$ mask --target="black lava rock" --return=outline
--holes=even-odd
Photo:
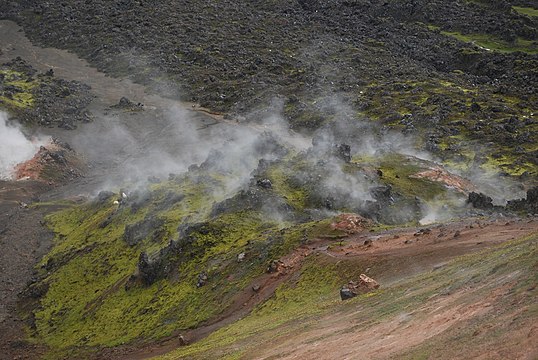
[[[481,193],[472,192],[468,194],[467,204],[471,204],[474,208],[482,209],[486,210],[493,209],[493,202],[492,198],[486,195]]]
[[[343,286],[340,290],[340,294],[341,300],[348,300],[358,295],[355,293],[346,286]]]

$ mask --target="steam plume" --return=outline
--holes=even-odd
[[[5,179],[10,179],[13,175],[15,165],[28,160],[32,158],[42,144],[43,146],[46,142],[40,139],[30,140],[26,137],[19,127],[9,122],[7,114],[4,112],[0,112],[0,178]]]

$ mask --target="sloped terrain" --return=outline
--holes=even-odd
[[[389,246],[400,242],[383,235],[378,241],[383,249],[383,257],[376,257],[378,243],[374,241],[373,249],[360,248],[355,240],[346,241],[346,253],[331,249],[308,260],[296,279],[278,288],[274,299],[235,324],[219,330],[203,341],[158,358],[161,359],[194,358],[312,358],[329,359],[340,357],[383,359],[392,358],[485,358],[489,359],[516,358],[534,358],[538,350],[532,339],[535,335],[536,303],[536,226],[519,222],[517,228],[530,230],[534,235],[518,235],[510,225],[502,224],[504,235],[499,235],[495,225],[482,223],[480,231],[464,229],[460,240],[434,240],[441,249],[427,249],[432,245],[428,236],[420,240],[423,244],[405,249]],[[326,288],[318,286],[343,273],[349,275],[366,270],[387,285],[344,303],[336,299],[337,282]],[[446,262],[441,258],[452,250],[469,252],[477,250],[476,243],[502,241],[503,237],[515,239],[498,246]],[[497,232],[496,240],[487,239]],[[412,252],[413,260],[407,258]]]
[[[19,0],[0,3],[0,19],[15,20],[34,43],[30,44],[11,21],[0,21],[0,57],[7,60],[0,66],[0,108],[8,113],[6,124],[26,139],[44,134],[55,139],[30,160],[13,168],[19,180],[0,182],[1,284],[0,357],[60,359],[227,358],[536,358],[536,261],[538,198],[537,46],[538,10],[532,1],[372,1],[366,0],[242,2],[173,1],[39,2]],[[379,282],[380,288],[343,302],[338,290],[365,274]]]
[[[371,200],[350,199],[350,188],[326,187],[327,174],[319,175],[320,160],[313,150],[283,160],[261,161],[246,188],[226,194],[224,180],[234,172],[209,159],[198,167],[192,167],[187,173],[136,191],[102,192],[91,203],[75,206],[49,216],[46,221],[56,234],[54,247],[39,265],[35,281],[27,291],[36,301],[29,319],[34,336],[49,346],[53,357],[63,354],[74,356],[128,343],[142,344],[197,328],[217,328],[227,324],[246,308],[271,306],[271,289],[282,282],[285,287],[310,267],[313,282],[319,271],[319,285],[311,284],[313,293],[335,299],[339,283],[359,275],[360,267],[378,269],[395,260],[400,267],[389,267],[401,276],[405,273],[406,258],[413,256],[413,267],[417,266],[424,246],[431,244],[431,257],[421,267],[434,266],[428,261],[438,261],[479,248],[485,239],[487,244],[513,237],[520,228],[531,234],[536,231],[535,222],[525,226],[520,222],[503,232],[488,225],[487,236],[479,223],[471,235],[459,239],[463,230],[439,227],[435,233],[426,228],[409,235],[382,231],[389,224],[408,222],[415,223],[425,216],[416,198],[438,202],[452,190],[430,180],[406,178],[414,184],[413,190],[397,186],[371,187]],[[343,263],[348,267],[340,268],[331,261],[318,263],[313,255],[321,253],[336,259],[344,259],[357,253],[367,265],[355,266],[353,261]],[[358,165],[333,159],[335,167],[324,166],[333,172],[341,166],[347,169],[340,177],[365,177]],[[332,217],[331,213],[350,210],[363,213],[368,219],[360,216]],[[375,233],[356,240],[345,241],[351,234]],[[290,306],[302,308],[302,297],[293,298]],[[461,204],[461,215],[469,214],[469,208]],[[496,230],[503,234],[500,239],[490,238]],[[379,276],[390,281],[390,275],[380,270]],[[267,282],[265,273],[274,274],[275,280]],[[348,191],[346,197],[340,197],[339,190]],[[301,180],[301,169],[307,176]],[[386,245],[382,238],[392,239]],[[415,159],[413,166],[420,169]]]

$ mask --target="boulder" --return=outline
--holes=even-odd
[[[137,244],[143,240],[150,235],[158,233],[158,232],[164,223],[164,220],[159,218],[153,217],[150,216],[139,222],[131,225],[126,225],[123,238],[129,246],[133,246]]]
[[[368,292],[379,288],[380,286],[378,282],[364,274],[360,275],[359,283],[357,287],[359,289],[366,290],[363,292]]]
[[[267,269],[267,272],[270,273],[281,273],[285,271],[286,266],[282,261],[278,260],[272,260]]]
[[[355,214],[344,213],[337,216],[331,224],[331,229],[336,230],[343,231],[348,234],[354,234],[362,232],[369,228],[373,225],[372,221],[363,217],[359,215]]]
[[[351,162],[351,149],[350,145],[343,143],[341,144],[335,144],[334,147],[333,153],[338,159],[342,160],[346,163],[347,163]]]
[[[348,300],[358,295],[352,291],[349,287],[345,286],[343,286],[340,290],[340,294],[341,300]]]
[[[115,195],[113,192],[109,191],[100,191],[97,197],[98,204],[99,203],[103,203],[105,202]]]
[[[526,198],[508,201],[506,208],[512,211],[520,211],[529,213],[534,214],[538,213],[538,187],[534,187],[529,189],[526,194]]]
[[[258,179],[256,183],[257,186],[266,189],[270,189],[272,188],[272,184],[270,180],[268,179]]]
[[[470,105],[470,109],[472,112],[476,112],[481,111],[481,106],[477,103],[476,102],[472,102],[471,107]]]
[[[493,209],[493,202],[492,198],[482,193],[471,192],[468,196],[467,203],[468,204],[470,204],[475,208],[488,210],[486,209]]]
[[[208,276],[206,272],[203,272],[198,275],[198,278],[196,286],[197,287],[199,288],[205,285],[208,279]]]
[[[122,109],[129,110],[140,110],[143,108],[143,104],[139,103],[135,103],[130,100],[126,97],[121,97],[118,103],[118,104],[112,106],[112,108]]]
[[[361,294],[367,293],[374,290],[379,288],[380,286],[378,282],[364,274],[361,274],[358,282],[353,281],[349,281],[347,285],[342,286],[340,290],[340,296],[342,300],[346,300],[354,297]]]
[[[138,278],[146,285],[151,285],[160,278],[160,273],[159,269],[158,262],[151,262],[148,257],[147,253],[143,252],[140,255],[138,263]]]

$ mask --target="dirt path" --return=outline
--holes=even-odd
[[[54,128],[40,128],[38,132],[55,137],[70,144],[91,165],[91,170],[84,179],[51,193],[49,197],[76,196],[80,194],[92,194],[106,186],[112,187],[145,176],[156,174],[166,176],[171,172],[183,171],[193,163],[203,161],[207,154],[198,143],[212,139],[214,144],[226,141],[225,134],[237,125],[234,121],[224,120],[222,116],[193,104],[149,93],[145,87],[130,80],[109,77],[68,51],[51,48],[43,48],[32,44],[18,25],[11,21],[3,20],[0,24],[0,64],[19,56],[41,72],[53,69],[56,77],[85,83],[91,87],[91,91],[96,97],[88,107],[94,118],[92,123],[79,125],[77,129],[70,131]],[[128,97],[132,102],[144,104],[143,111],[133,111],[110,108],[118,103],[121,97]]]
[[[12,21],[6,20],[0,20],[0,50],[0,63],[8,61],[18,56],[29,62],[32,66],[42,72],[53,69],[55,76],[69,80],[76,80],[91,86],[93,92],[98,98],[98,102],[105,106],[115,105],[122,96],[128,97],[132,101],[136,103],[140,102],[151,108],[169,108],[175,106],[181,107],[191,112],[200,112],[201,116],[219,120],[223,120],[222,115],[188,102],[183,102],[153,94],[149,94],[145,86],[135,83],[129,79],[111,77],[93,67],[85,60],[81,59],[75,54],[68,51],[54,48],[46,48],[33,45],[23,32],[21,27]]]

